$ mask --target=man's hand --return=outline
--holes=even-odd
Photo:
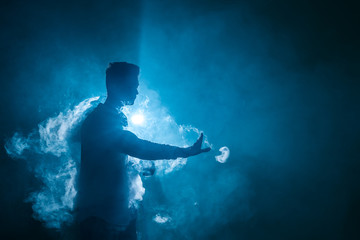
[[[201,149],[203,141],[203,133],[201,133],[200,137],[198,139],[192,146],[188,148],[189,150],[188,154],[190,155],[188,156],[192,156],[197,155],[201,153],[208,152],[212,149],[209,147],[202,149]]]

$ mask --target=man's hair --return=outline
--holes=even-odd
[[[129,77],[133,76],[137,77],[139,74],[139,67],[136,65],[125,62],[111,62],[113,63],[109,63],[109,65],[107,69],[106,70],[106,85],[108,92],[115,86],[128,85],[133,83],[129,82],[130,78]]]

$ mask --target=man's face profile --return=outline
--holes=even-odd
[[[118,104],[124,105],[122,104],[129,105],[133,105],[135,100],[138,93],[137,89],[139,85],[138,76],[127,76],[126,78],[122,77],[121,78],[118,84],[114,87],[112,92],[113,92],[114,97],[118,100]]]
[[[127,105],[133,105],[136,98],[138,94],[138,87],[139,85],[138,76],[130,76],[128,80],[127,81],[129,82],[129,86],[126,93],[125,92],[126,98],[125,100]]]

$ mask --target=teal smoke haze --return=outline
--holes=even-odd
[[[74,146],[70,138],[72,133],[85,117],[88,110],[94,105],[91,104],[100,98],[94,97],[80,102],[75,108],[62,112],[58,116],[49,118],[39,124],[37,129],[33,131],[26,137],[17,132],[14,135],[6,144],[5,148],[8,154],[13,158],[19,158],[24,159],[33,175],[40,180],[42,184],[41,188],[31,193],[25,201],[31,202],[33,210],[33,217],[38,220],[43,221],[48,228],[60,228],[63,223],[71,223],[73,219],[71,211],[74,209],[74,199],[77,192],[75,187],[76,181],[76,176],[78,171],[77,166],[79,162],[79,151],[78,146]]]
[[[43,187],[31,193],[25,201],[31,202],[34,213],[34,218],[43,222],[50,228],[60,228],[65,224],[71,224],[73,219],[74,202],[76,195],[76,179],[80,158],[79,142],[73,137],[78,131],[82,121],[86,116],[99,102],[100,97],[94,97],[83,100],[72,109],[63,111],[55,117],[50,117],[39,124],[37,129],[25,136],[18,132],[14,133],[13,137],[7,141],[5,147],[8,154],[13,158],[25,160],[32,174],[41,181]],[[189,125],[178,125],[166,108],[162,106],[157,93],[141,86],[139,97],[133,106],[126,106],[121,109],[129,119],[129,123],[127,129],[133,132],[141,138],[160,143],[165,143],[183,147],[190,146],[199,136],[201,130]],[[161,177],[183,168],[189,160],[181,158],[169,161],[161,160],[151,162],[129,157],[130,196],[129,204],[138,207],[146,191],[141,177],[146,168],[153,167],[156,175],[161,181]],[[178,211],[174,208],[171,213],[166,211],[167,206],[161,206],[157,208],[158,213],[153,217],[153,221],[159,224],[166,224],[175,227],[182,219],[177,216],[191,215],[192,209],[182,209]],[[212,146],[205,135],[203,147]],[[222,152],[221,156],[225,163],[228,154],[224,157]],[[184,185],[183,189],[189,189],[188,185]],[[208,154],[207,158],[215,158]],[[215,156],[218,162],[219,156]]]
[[[359,122],[360,84],[360,35],[357,30],[360,20],[358,1],[287,1],[283,0],[227,1],[196,0],[152,1],[123,0],[119,1],[47,1],[2,1],[1,10],[2,27],[1,50],[1,108],[0,126],[2,139],[9,138],[18,131],[18,152],[29,153],[28,142],[29,134],[41,121],[49,118],[89,97],[105,95],[105,70],[108,63],[114,61],[126,61],[140,65],[143,81],[160,95],[162,105],[171,111],[171,115],[177,123],[201,128],[213,145],[213,151],[207,155],[188,159],[186,165],[168,174],[158,170],[153,177],[142,176],[137,183],[146,189],[139,204],[139,227],[142,231],[142,239],[267,239],[354,239],[360,239],[359,217],[360,183],[360,126]],[[28,172],[23,161],[12,161],[3,149],[1,156],[1,239],[52,239],[48,234],[57,232],[40,227],[39,222],[31,220],[31,203],[23,204],[24,195],[41,188],[43,184]],[[212,155],[218,155],[217,149],[225,145],[231,150],[230,157],[224,164],[215,161]],[[167,216],[177,220],[160,224],[154,220]]]

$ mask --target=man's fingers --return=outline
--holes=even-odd
[[[203,134],[201,133],[200,137],[198,139],[194,144],[193,147],[196,148],[201,148],[202,143],[203,139]]]
[[[198,140],[196,141],[202,143],[203,139],[203,134],[202,132]]]

